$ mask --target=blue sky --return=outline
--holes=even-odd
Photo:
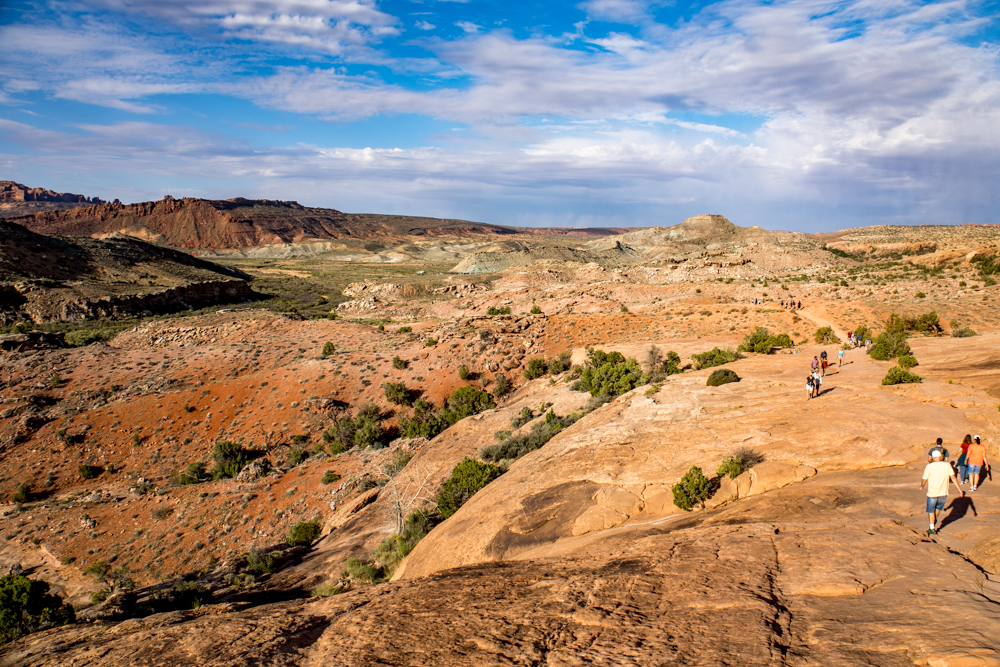
[[[699,213],[722,213],[738,224],[816,232],[871,224],[1000,222],[1000,37],[997,2],[822,1],[681,3],[614,0],[566,2],[303,0],[43,0],[0,3],[0,179],[131,202],[174,196],[275,198],[349,211],[426,215],[522,225],[669,225]]]

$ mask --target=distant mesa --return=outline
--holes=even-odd
[[[347,214],[334,209],[309,208],[292,201],[258,200],[235,198],[227,200],[179,199],[168,196],[162,200],[125,205],[118,203],[103,203],[66,210],[41,212],[13,220],[38,233],[105,238],[112,234],[120,233],[160,245],[191,250],[236,250],[276,244],[296,244],[328,240],[395,238],[418,236],[508,235],[519,233],[515,228],[451,219],[370,214]]]
[[[13,181],[0,180],[0,218],[7,218],[33,214],[33,213],[73,208],[83,206],[104,204],[100,198],[70,193],[60,193],[42,188],[32,188]]]

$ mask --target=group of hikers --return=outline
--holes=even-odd
[[[811,371],[806,380],[807,400],[820,396],[823,379],[830,364],[827,351],[823,350],[818,356],[814,356],[811,362]],[[844,349],[838,350],[838,366],[842,366],[844,357]]]
[[[795,310],[802,308],[801,300],[797,302],[793,300],[788,301],[781,301],[782,308],[786,309]]]
[[[847,335],[848,337],[848,342],[852,347],[856,348],[863,344],[865,345],[866,350],[870,350],[872,342],[869,336],[863,342],[860,337],[853,332],[849,331]]]
[[[937,438],[936,444],[928,452],[929,463],[925,467],[920,486],[922,490],[926,487],[926,508],[929,524],[928,536],[938,533],[938,516],[945,508],[949,490],[949,483],[954,483],[961,497],[966,496],[960,484],[969,484],[969,491],[973,492],[979,489],[983,476],[990,473],[986,447],[982,443],[979,435],[972,436],[967,434],[961,444],[961,452],[956,462],[952,463],[949,459],[949,452],[944,446],[942,438]]]

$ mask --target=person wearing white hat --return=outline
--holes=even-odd
[[[949,488],[949,482],[954,483],[961,497],[965,495],[955,477],[953,468],[945,461],[941,449],[936,448],[931,450],[931,462],[926,465],[920,485],[921,490],[927,487],[926,509],[928,516],[929,526],[928,535],[936,535],[939,513],[945,509]]]

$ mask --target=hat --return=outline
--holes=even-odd
[[[943,458],[943,454],[941,450],[937,449],[933,449],[931,453],[931,457],[934,458],[939,459]]]
[[[944,442],[943,441],[942,438],[938,437],[936,441],[937,444],[940,445]]]
[[[974,438],[978,445],[980,442],[981,444],[981,440],[979,435],[975,435]]]

